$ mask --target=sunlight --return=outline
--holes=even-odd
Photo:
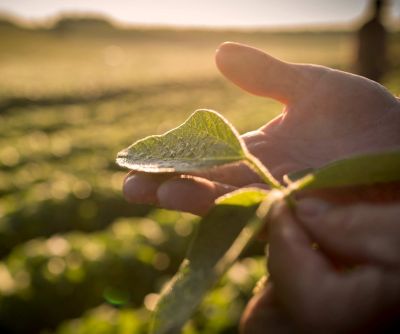
[[[107,16],[126,24],[188,26],[240,27],[291,27],[313,25],[347,25],[352,23],[365,11],[368,1],[364,0],[348,1],[344,0],[332,1],[304,0],[300,1],[280,0],[272,0],[264,1],[260,0],[238,1],[221,0],[217,2],[209,0],[197,1],[174,0],[154,1],[136,0],[132,1],[120,0],[111,1],[103,0],[94,2],[89,0],[73,0],[69,1],[39,0],[33,2],[29,0],[21,0],[0,3],[0,10],[11,14],[20,16],[28,20],[45,18],[63,13],[85,13],[92,12]],[[392,0],[392,11],[394,20],[400,16],[400,0]]]

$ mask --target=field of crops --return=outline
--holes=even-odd
[[[0,179],[0,333],[145,333],[150,313],[161,287],[176,270],[182,258],[197,221],[195,216],[143,206],[127,204],[122,198],[121,185],[126,172],[115,165],[116,152],[142,136],[163,132],[181,123],[195,109],[208,108],[217,110],[230,119],[241,132],[256,128],[279,113],[281,106],[275,102],[247,95],[225,81],[216,70],[213,59],[213,52],[221,41],[232,40],[254,45],[288,61],[316,63],[349,70],[354,50],[352,33],[281,33],[144,29],[95,31],[91,30],[23,30],[4,24],[0,28]],[[224,280],[207,298],[187,328],[186,333],[235,333],[240,314],[256,282],[265,270],[261,245],[255,245],[242,260],[229,271]],[[394,70],[387,75],[384,83],[395,93],[400,93],[400,35],[393,35],[390,52]]]

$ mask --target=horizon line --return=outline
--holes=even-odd
[[[183,24],[163,23],[125,22],[105,13],[93,11],[60,11],[47,17],[30,19],[10,11],[0,10],[0,20],[7,20],[16,25],[22,28],[31,29],[41,29],[45,28],[49,29],[57,24],[61,19],[68,18],[75,19],[84,18],[101,19],[109,23],[117,29],[141,28],[148,29],[166,29],[187,30],[191,29],[200,30],[230,30],[251,31],[258,30],[276,32],[307,31],[342,31],[344,32],[354,30],[363,19],[356,20],[350,23],[321,23],[281,24],[267,25],[269,24],[239,24],[235,25],[229,24],[224,25],[202,24]],[[400,23],[396,22],[387,22],[387,26],[396,31],[400,29]]]

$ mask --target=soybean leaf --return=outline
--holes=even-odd
[[[155,311],[152,323],[152,334],[163,334],[178,333],[186,321],[196,309],[202,298],[207,291],[234,261],[251,239],[249,232],[243,229],[249,221],[258,220],[255,215],[258,205],[269,195],[266,191],[248,188],[237,191],[224,196],[217,200],[216,205],[201,221],[197,233],[189,250],[187,257],[183,262],[178,272],[164,290]],[[260,221],[257,226],[262,226]]]
[[[264,198],[261,204],[258,208],[254,219],[250,219],[246,225],[235,240],[231,247],[229,249],[224,255],[218,263],[216,267],[218,272],[223,272],[233,263],[246,247],[260,231],[265,222],[269,217],[270,212],[273,205],[277,202],[281,200],[288,200],[285,197],[285,191],[275,189],[268,192]]]
[[[387,152],[364,155],[360,155],[333,162],[319,169],[317,169],[307,174],[288,186],[292,191],[306,189],[314,189],[329,188],[349,186],[372,185],[373,184],[391,182],[400,180],[400,151],[387,151]],[[288,179],[293,178],[289,175]]]
[[[189,172],[244,160],[246,158],[247,150],[243,142],[235,128],[224,118],[216,112],[209,110],[198,110],[192,114],[188,120],[178,127],[169,131],[162,135],[156,135],[147,137],[136,142],[127,148],[119,152],[117,156],[117,162],[120,166],[129,168],[133,170],[154,173],[177,172]]]

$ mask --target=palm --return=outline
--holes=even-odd
[[[226,77],[243,89],[253,94],[273,98],[287,105],[282,114],[261,128],[243,136],[249,150],[265,164],[276,178],[280,179],[287,173],[311,167],[318,167],[328,162],[351,154],[376,151],[400,146],[400,103],[383,86],[361,77],[319,66],[290,64],[282,62],[252,48],[232,43],[226,43],[221,46],[216,57],[217,66]],[[155,204],[171,209],[187,211],[199,214],[205,213],[213,203],[215,198],[236,188],[259,182],[258,177],[245,165],[237,165],[220,168],[191,178],[179,176],[171,178],[167,177],[156,178],[149,175],[137,174],[127,179],[124,188],[125,195],[129,201]]]
[[[269,167],[274,175],[278,178],[287,173],[311,167],[318,167],[328,162],[351,154],[376,151],[389,148],[400,144],[400,107],[395,98],[384,89],[381,85],[363,78],[345,73],[321,68],[313,68],[317,72],[322,72],[320,77],[316,81],[315,87],[306,94],[289,104],[281,115],[256,132],[243,137],[248,143],[249,149]]]

